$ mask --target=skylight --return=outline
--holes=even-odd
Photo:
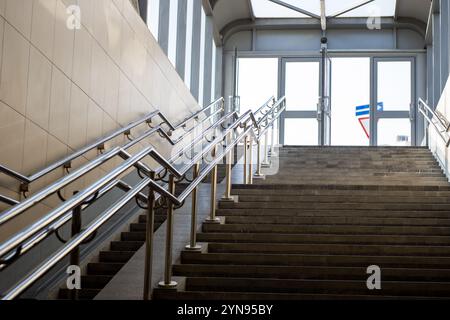
[[[330,17],[347,10],[359,6],[361,6],[338,16],[341,17],[367,17],[371,16],[390,17],[395,16],[396,0],[376,0],[370,3],[364,4],[368,0],[325,0],[326,17]],[[268,0],[251,0],[254,14],[256,18],[309,18],[310,16],[304,13],[298,12],[291,8],[286,7]],[[279,0],[289,5],[293,6],[317,16],[320,16],[320,0]]]

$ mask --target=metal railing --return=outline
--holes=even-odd
[[[444,142],[446,147],[449,147],[450,143],[450,136],[448,132],[450,128],[450,125],[443,115],[434,110],[430,107],[428,105],[423,99],[419,98],[418,103],[418,108],[419,112],[423,115],[427,122],[432,125],[438,134]]]
[[[177,125],[173,125],[159,110],[150,113],[142,118],[123,127],[104,137],[99,139],[68,156],[62,159],[57,161],[50,165],[29,176],[24,175],[0,164],[0,172],[9,176],[20,182],[20,190],[25,196],[29,189],[29,185],[34,182],[53,172],[59,168],[65,168],[67,172],[71,167],[74,160],[81,157],[96,148],[100,152],[104,152],[106,143],[116,138],[121,135],[125,135],[131,142],[122,147],[128,149],[144,139],[148,138],[157,133],[163,138],[167,140],[170,144],[175,145],[183,139],[185,135],[191,132],[195,126],[194,126],[183,135],[176,139],[171,139],[172,133],[181,128],[186,128],[188,123],[192,120],[198,121],[200,116],[212,110],[211,115],[206,118],[202,122],[211,120],[215,116],[224,111],[224,99],[220,98],[213,102],[211,104],[188,117]],[[151,128],[133,139],[131,136],[131,131],[143,124],[146,124]],[[4,196],[0,196],[0,201],[13,206],[15,200]],[[160,118],[162,122],[153,128],[152,123],[156,117]],[[164,131],[164,126],[168,126],[168,131]],[[219,105],[221,106],[217,110],[213,110]]]
[[[251,158],[254,138],[260,152],[261,141],[270,128],[274,131],[274,125],[285,108],[285,98],[275,102],[273,98],[263,105],[255,114],[249,111],[240,116],[234,112],[224,116],[206,129],[187,146],[168,160],[167,160],[152,147],[146,147],[134,155],[129,154],[123,147],[116,147],[47,187],[23,202],[0,214],[0,225],[12,219],[70,183],[117,155],[121,156],[125,161],[103,177],[85,189],[75,194],[69,199],[35,222],[0,244],[0,264],[3,268],[12,263],[30,249],[52,234],[58,232],[59,228],[70,220],[79,226],[72,230],[72,236],[64,245],[35,268],[1,297],[6,300],[16,298],[70,253],[72,263],[80,262],[72,257],[79,257],[79,246],[94,237],[98,229],[130,201],[134,199],[147,202],[147,207],[143,206],[147,211],[145,283],[144,298],[149,299],[151,288],[151,274],[154,212],[157,202],[167,209],[167,233],[164,281],[159,285],[164,288],[176,285],[171,279],[171,264],[173,225],[173,213],[176,206],[181,206],[192,193],[192,227],[189,247],[193,250],[197,248],[195,237],[197,186],[210,174],[212,179],[211,190],[211,203],[215,204],[216,198],[217,167],[224,158],[230,159],[234,148],[243,140],[245,153],[244,158],[245,173],[248,169],[252,177],[251,159],[248,163],[248,154]],[[82,230],[81,226],[81,211],[115,186],[122,188],[126,193]],[[136,186],[130,186],[119,180],[119,177],[131,168],[135,168],[140,173],[144,172],[142,179]],[[177,169],[174,164],[175,160],[185,155],[190,149],[194,154],[181,169]],[[231,161],[227,161],[226,197],[230,198],[231,184]],[[148,156],[161,165],[159,169],[152,170],[140,162]],[[189,182],[188,186],[179,196],[175,196],[175,184],[185,180]],[[213,158],[204,169],[200,170],[200,162],[211,154]],[[212,204],[209,221],[215,221],[215,205]],[[220,126],[221,131],[209,140],[206,135],[213,129],[216,134]],[[186,178],[188,171],[194,169],[192,181]],[[168,174],[168,184],[160,184]],[[148,187],[147,196],[142,193]],[[201,152],[194,153],[197,146]],[[75,289],[72,298],[77,298]],[[258,167],[262,164],[258,156]],[[244,176],[245,182],[252,183]],[[202,144],[203,140],[207,141],[206,146]],[[223,151],[219,150],[223,143]]]

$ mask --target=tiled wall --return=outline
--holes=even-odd
[[[198,108],[197,103],[128,0],[0,0],[0,163],[25,175],[29,175],[117,128],[128,123],[153,110],[159,109],[174,122],[182,119]],[[49,209],[55,200],[50,198],[46,203],[16,220],[11,230],[19,228]],[[74,4],[80,5],[82,26],[80,30],[70,30],[67,26],[67,7]],[[18,199],[18,183],[0,173],[0,193]],[[50,181],[63,175],[62,169],[30,186],[33,193]],[[84,185],[103,172],[98,171],[79,183]],[[75,162],[74,166],[84,163],[88,157]]]

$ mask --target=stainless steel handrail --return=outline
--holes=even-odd
[[[59,168],[64,166],[90,151],[104,146],[104,144],[122,134],[129,133],[131,129],[135,128],[140,125],[146,123],[150,123],[153,118],[157,116],[163,120],[163,122],[152,133],[158,132],[164,136],[172,145],[176,144],[178,140],[173,140],[170,138],[171,132],[186,126],[189,121],[193,120],[197,120],[199,116],[221,103],[223,108],[224,99],[220,98],[215,101],[203,109],[190,116],[177,125],[173,125],[159,110],[150,113],[144,117],[102,138],[86,146],[72,154],[62,159],[35,173],[30,176],[26,176],[2,165],[0,165],[0,171],[8,175],[25,184],[29,184],[37,180]],[[162,129],[162,124],[166,124],[170,130],[168,133]]]
[[[23,243],[21,251],[22,255],[27,252],[37,244],[62,226],[72,219],[72,212],[69,212],[59,220],[47,228],[40,232],[35,236],[26,242]],[[236,111],[223,117],[203,131],[201,135],[194,139],[191,144],[183,148],[181,152],[176,153],[168,160],[172,164],[188,150],[194,147],[213,129],[220,126],[231,118],[236,116]],[[114,188],[117,187],[122,190],[127,192],[131,190],[131,186],[121,180],[116,180],[99,191],[98,199]],[[145,203],[148,199],[144,194],[140,193],[136,196]],[[15,255],[15,251],[10,254],[5,256],[3,260],[9,260]],[[155,170],[156,174],[160,174],[165,169],[162,166]],[[0,265],[0,270],[7,266],[5,265]],[[13,218],[15,215],[5,220],[7,221]],[[136,141],[134,140],[129,143],[136,143]],[[121,148],[128,148],[130,145]],[[17,202],[13,204],[20,204]]]
[[[6,196],[0,194],[0,202],[7,203],[5,204],[11,205],[15,205],[19,203],[20,202],[16,200]]]
[[[418,108],[420,113],[422,113],[422,114],[429,124],[432,124],[434,128],[444,142],[447,148],[450,144],[450,136],[448,132],[448,126],[444,120],[430,107],[428,105],[423,99],[419,98]],[[432,120],[437,118],[437,122]],[[438,128],[440,124],[441,128]]]
[[[202,173],[190,183],[187,189],[178,197],[167,190],[149,177],[145,177],[142,181],[102,215],[91,223],[88,227],[74,237],[53,255],[47,259],[4,295],[1,299],[11,299],[15,298],[38,279],[53,266],[80,244],[117,212],[128,202],[139,194],[145,187],[149,186],[151,190],[160,194],[173,204],[180,205],[201,182],[234,147],[245,137],[250,133],[257,138],[257,130],[262,129],[244,125],[253,113],[247,112],[226,129],[191,160],[190,164],[185,166],[182,170],[177,170],[152,147],[147,147],[132,157],[120,148],[116,148],[127,160],[108,174],[67,201],[19,233],[15,235],[0,245],[0,258],[18,248],[21,249],[22,244],[28,239],[39,236],[39,232],[57,221],[61,217],[83,203],[105,187],[115,182],[116,178],[134,166],[145,157],[149,155],[161,165],[170,172],[170,181],[174,183],[174,177],[181,178],[190,168],[216,148],[232,132],[240,128],[245,127],[244,131],[229,143],[221,154],[216,154],[214,159]],[[276,104],[271,108],[273,116],[272,122],[276,120],[286,108],[283,97],[280,103]],[[64,182],[60,181],[46,188],[51,193]],[[22,210],[29,205],[21,203],[17,206]],[[34,204],[42,195],[29,202]],[[111,152],[105,155],[111,156]],[[169,190],[173,190],[169,185]]]

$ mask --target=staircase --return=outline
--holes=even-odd
[[[204,224],[197,240],[205,244],[201,252],[182,252],[181,261],[172,268],[181,285],[178,291],[155,290],[154,299],[201,299],[238,300],[257,299],[396,299],[400,298],[439,299],[450,297],[450,185],[430,152],[426,148],[286,147],[279,151],[279,173],[262,180],[256,180],[254,185],[233,185],[233,194],[239,197],[238,203],[221,202],[217,215],[223,217],[221,224]],[[366,268],[374,264],[381,268],[381,290],[368,290],[366,282],[369,276]]]

